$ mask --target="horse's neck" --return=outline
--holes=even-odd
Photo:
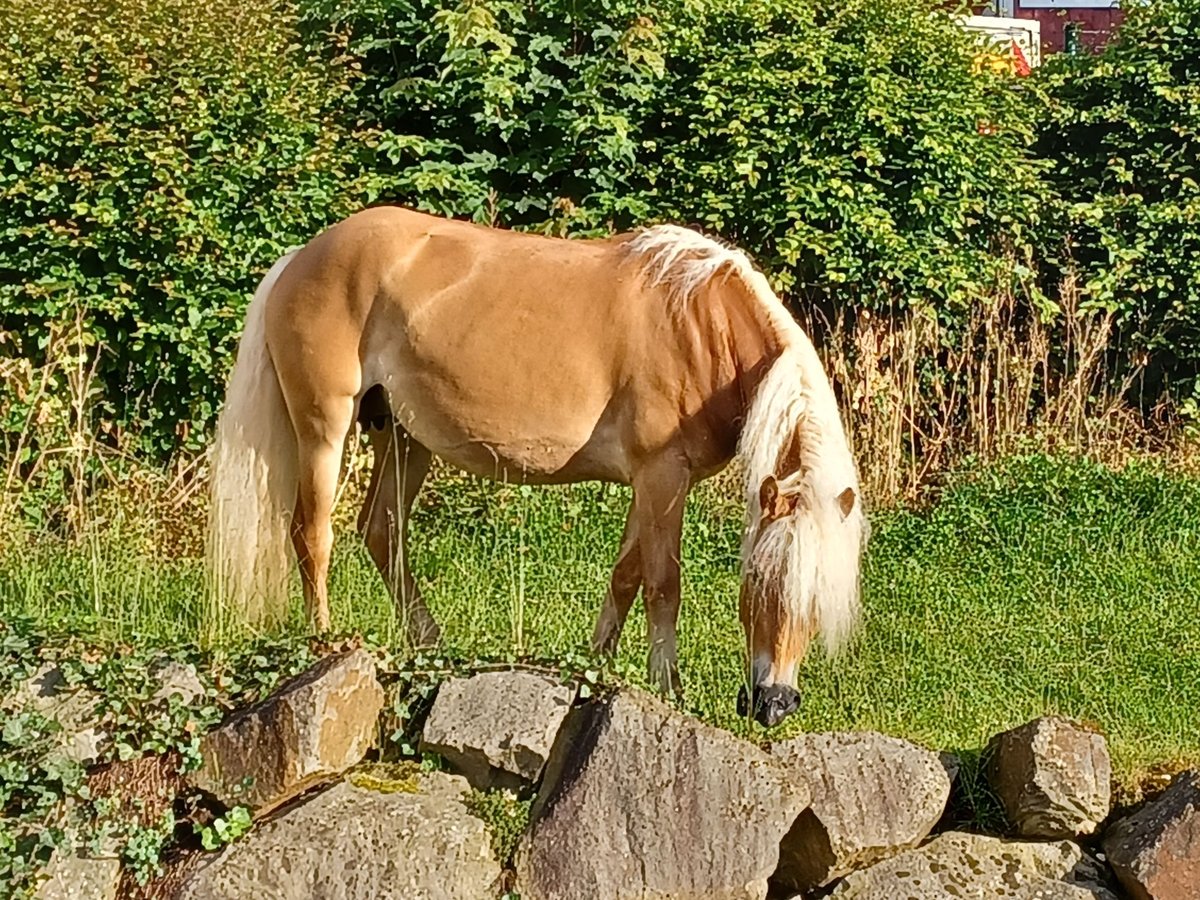
[[[712,447],[718,458],[709,461],[722,466],[734,454],[756,395],[767,374],[784,349],[784,340],[777,332],[764,305],[739,279],[730,278],[691,306],[690,336],[680,344],[691,349],[681,361],[689,371],[689,378],[705,400],[693,424],[703,428],[705,437],[696,436],[693,443]]]
[[[744,422],[760,386],[775,363],[785,351],[785,338],[778,333],[770,313],[759,299],[745,286],[739,283],[732,285],[725,297],[725,307],[729,325],[731,361],[737,382],[741,406],[739,419]]]

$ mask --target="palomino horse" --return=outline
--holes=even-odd
[[[693,484],[723,469],[740,450],[747,476],[740,615],[748,641],[751,695],[738,698],[763,724],[775,724],[797,707],[796,669],[818,629],[831,648],[849,633],[857,617],[860,551],[865,523],[856,475],[833,392],[810,341],[744,255],[687,229],[662,225],[602,240],[568,240],[497,230],[398,208],[373,208],[340,222],[273,266],[251,303],[214,448],[210,555],[218,600],[252,620],[281,615],[286,603],[289,534],[299,561],[307,613],[318,631],[330,627],[326,582],[333,540],[331,517],[346,444],[356,421],[368,427],[374,454],[373,476],[360,521],[367,545],[418,643],[436,640],[437,629],[408,571],[406,540],[408,515],[433,454],[478,476],[549,484],[601,479],[633,486],[633,502],[592,640],[597,651],[613,653],[632,602],[641,589],[647,613],[651,679],[664,691],[679,690],[675,632],[680,603],[680,542],[685,497]]]

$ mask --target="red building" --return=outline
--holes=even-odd
[[[1108,41],[1125,16],[1115,0],[991,0],[986,7],[993,15],[1022,19],[1034,19],[1040,23],[1043,55],[1066,51],[1071,31],[1082,48],[1098,49]]]

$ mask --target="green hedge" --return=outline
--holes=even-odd
[[[1037,148],[1052,165],[1051,180],[1061,199],[1060,231],[1048,235],[1047,256],[1062,248],[1061,264],[1080,269],[1085,305],[1105,307],[1118,313],[1126,357],[1135,357],[1149,365],[1148,398],[1156,399],[1164,384],[1188,400],[1193,415],[1200,412],[1200,180],[1200,0],[1159,0],[1149,4],[1132,4],[1116,41],[1097,57],[1056,56],[1043,72],[1053,103]]]
[[[1164,0],[1132,11],[1124,39],[1100,57],[1058,62],[1036,78],[1019,79],[978,64],[979,45],[931,0],[466,0],[99,0],[86,8],[69,0],[11,0],[0,9],[0,333],[0,354],[38,355],[51,323],[83,309],[90,336],[102,346],[101,411],[107,427],[135,429],[154,451],[199,444],[215,413],[248,297],[257,278],[279,254],[364,203],[389,201],[507,226],[581,236],[664,219],[702,226],[747,248],[796,304],[848,310],[925,307],[952,324],[974,304],[1009,289],[1054,315],[1054,290],[1066,267],[1083,270],[1086,302],[1120,312],[1125,353],[1151,353],[1178,385],[1200,361],[1197,195],[1197,0]]]
[[[1014,274],[1010,256],[1029,257],[1044,195],[1037,164],[1025,151],[1040,101],[1020,80],[974,66],[979,47],[936,3],[869,0],[807,3],[763,0],[729,3],[671,41],[672,85],[655,128],[655,157],[650,165],[664,216],[698,222],[749,247],[793,298],[859,308],[927,305],[953,316],[964,304],[994,294],[998,283]]]
[[[319,63],[299,47],[294,20],[272,0],[99,0],[8,0],[0,6],[0,330],[10,333],[0,352],[38,356],[50,324],[83,308],[90,336],[103,347],[100,370],[104,419],[114,428],[134,425],[158,451],[169,450],[183,437],[200,442],[219,402],[242,314],[257,277],[287,248],[371,198],[360,174],[359,140],[331,111],[350,84],[350,69]]]
[[[535,4],[497,0],[299,0],[303,24],[315,46],[327,45],[330,31],[346,36],[349,52],[361,61],[363,74],[345,111],[363,126],[383,130],[375,169],[387,182],[387,199],[446,215],[558,233],[604,233],[645,220],[655,209],[643,159],[648,113],[660,103],[666,85],[659,22],[646,16],[645,0],[613,0],[604,3],[557,0]]]
[[[549,0],[534,6],[509,0],[467,0],[454,7],[441,0],[301,0],[305,23],[318,35],[332,26],[349,30],[351,51],[363,60],[365,77],[355,89],[355,116],[388,132],[382,167],[394,198],[429,210],[559,233],[594,233],[656,219],[694,223],[735,241],[756,255],[784,291],[871,307],[916,301],[948,306],[987,295],[1014,270],[1002,250],[1027,258],[1045,193],[1038,165],[1026,151],[1040,99],[1015,79],[975,67],[978,45],[935,2],[901,0],[710,0],[706,3]]]

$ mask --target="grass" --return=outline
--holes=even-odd
[[[865,627],[848,653],[834,662],[814,653],[801,672],[802,710],[770,737],[784,737],[803,730],[875,729],[971,756],[994,733],[1050,711],[1092,722],[1108,735],[1118,779],[1131,784],[1155,767],[1200,761],[1200,481],[1137,463],[1116,473],[1091,463],[1034,457],[957,477],[926,507],[875,512],[864,577]],[[442,473],[425,492],[414,523],[414,569],[443,628],[446,653],[463,658],[524,654],[551,657],[579,651],[587,642],[618,541],[628,497],[624,489],[590,484],[561,489],[487,485]],[[202,572],[194,554],[158,551],[154,534],[132,512],[116,510],[94,520],[78,543],[18,538],[0,549],[0,617],[28,616],[47,629],[114,641],[169,644],[194,640],[200,630]],[[736,717],[733,705],[742,665],[742,637],[736,614],[739,510],[731,483],[703,485],[690,505],[686,521],[680,655],[689,709],[713,723],[759,739],[765,733]],[[400,633],[383,588],[357,538],[345,534],[339,541],[331,587],[337,626],[394,642]],[[623,639],[620,662],[640,678],[646,653],[643,616],[636,606]],[[297,599],[290,628],[304,628]]]

